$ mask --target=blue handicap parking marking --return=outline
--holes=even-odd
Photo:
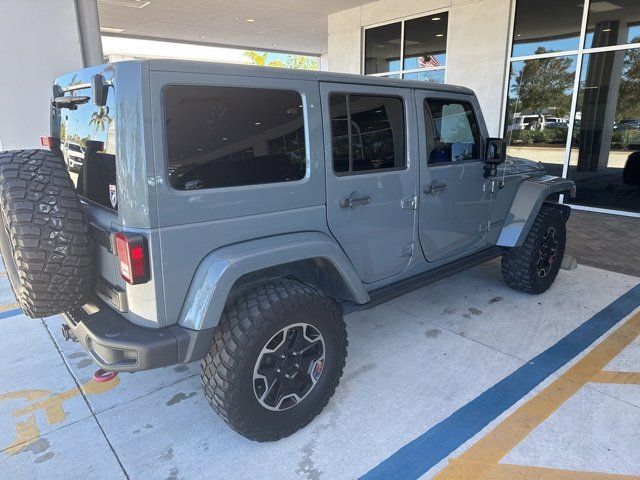
[[[420,477],[481,431],[485,427],[527,395],[538,385],[581,353],[640,306],[640,285],[638,285],[597,313],[555,344],[519,368],[501,381],[397,451],[360,478],[365,479],[414,479]]]

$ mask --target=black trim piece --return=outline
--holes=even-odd
[[[104,247],[109,253],[113,253],[116,251],[113,244],[113,235],[109,232],[102,228],[95,225],[92,222],[89,226],[90,232],[95,242],[99,245]]]
[[[212,342],[214,328],[203,330],[191,330],[176,324],[162,328],[153,328],[143,327],[132,323],[100,300],[96,300],[80,309],[62,314],[64,320],[83,347],[100,367],[108,371],[119,371],[134,372],[178,364],[184,364],[204,358]]]
[[[506,250],[502,247],[495,246],[447,264],[383,287],[377,289],[370,292],[370,301],[364,304],[357,304],[350,302],[343,303],[343,310],[345,314],[357,311],[366,310],[410,292],[416,289],[435,282],[454,274],[503,255]]]

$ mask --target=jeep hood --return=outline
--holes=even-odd
[[[544,165],[540,162],[536,162],[527,159],[516,157],[507,156],[506,161],[504,164],[505,174],[517,174],[531,172],[539,172],[541,173],[545,171]]]

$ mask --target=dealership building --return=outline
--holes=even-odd
[[[370,3],[360,0],[332,0],[304,3],[287,0],[267,3],[249,0],[244,2],[137,0],[8,0],[2,14],[9,20],[0,35],[0,55],[5,66],[0,73],[0,101],[4,111],[0,118],[0,146],[4,149],[35,146],[48,127],[48,109],[51,80],[62,73],[103,61],[101,35],[217,47],[228,47],[318,55],[322,70],[464,85],[477,93],[490,134],[506,138],[509,155],[541,161],[550,173],[570,178],[578,184],[578,197],[562,200],[580,209],[640,218],[640,2],[636,0],[382,0]]]

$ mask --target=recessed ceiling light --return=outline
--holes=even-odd
[[[517,37],[521,37],[522,35],[521,34],[517,34]]]
[[[317,31],[317,28],[313,27],[310,29],[313,31]]]
[[[439,33],[441,34],[436,34],[436,37],[442,37],[445,35],[443,34]]]
[[[197,151],[201,151],[204,149],[202,148],[197,148]]]
[[[99,30],[103,33],[122,33],[124,30],[124,28],[112,27],[105,26],[101,26]]]
[[[434,17],[433,16],[432,21],[437,21],[441,20],[441,17]]]
[[[240,20],[240,17],[234,17],[235,20]]]
[[[244,21],[251,23],[255,22],[255,19],[251,18],[248,18]]]
[[[226,141],[229,139],[226,137],[222,137],[222,141]]]
[[[613,30],[610,28],[605,28],[607,29],[602,29],[603,32],[609,32]]]
[[[261,124],[261,122],[255,122],[254,125],[256,126],[260,126]]]
[[[271,44],[272,47],[277,47],[278,45],[274,43],[275,44]]]
[[[206,37],[204,35],[200,35],[199,38],[200,39],[205,39]]]

